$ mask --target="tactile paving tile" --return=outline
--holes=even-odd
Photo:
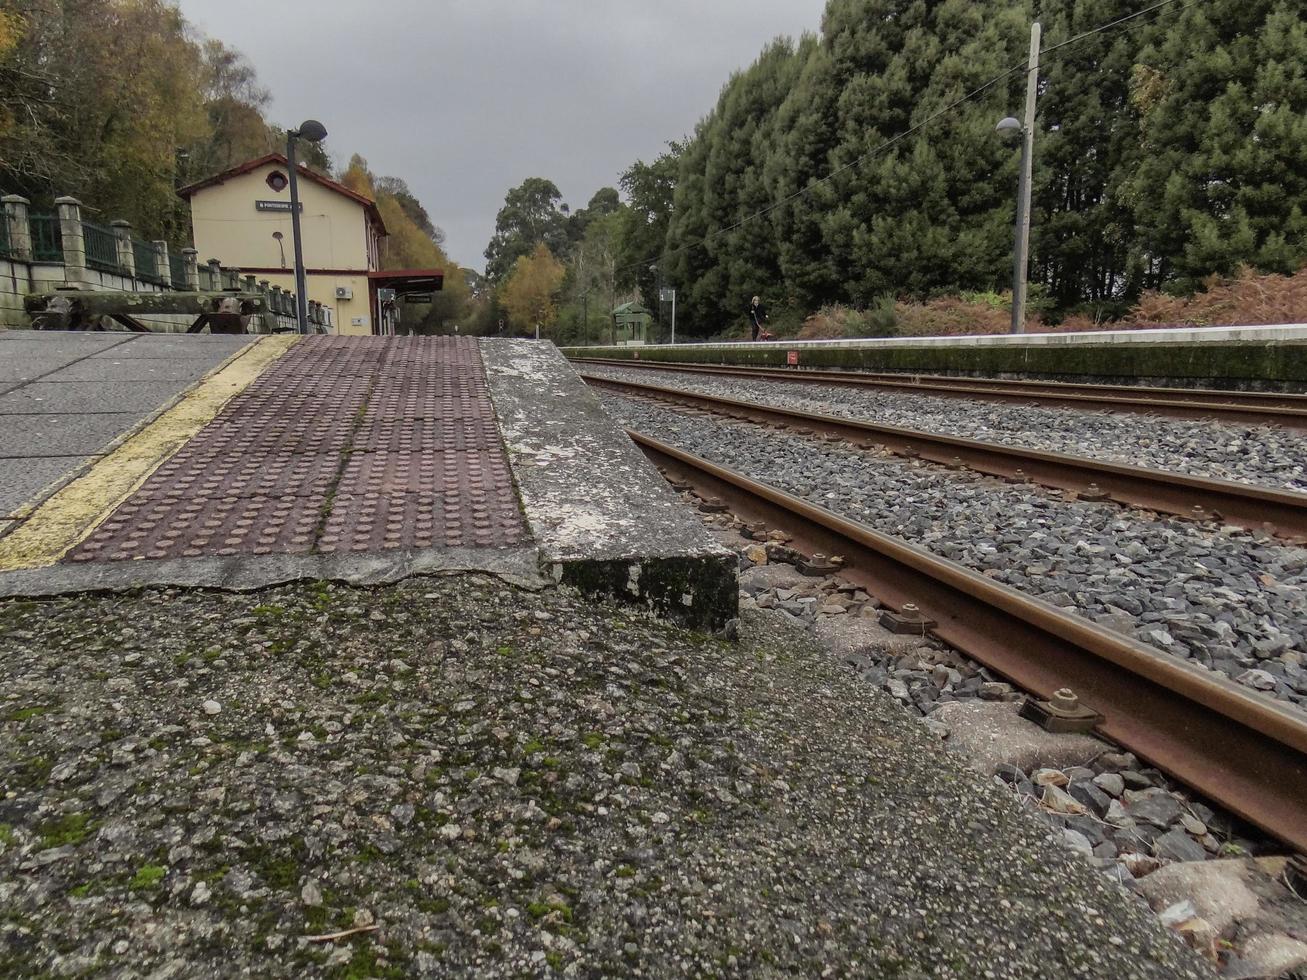
[[[161,467],[70,556],[75,561],[349,552],[440,547],[507,547],[525,542],[528,537],[497,428],[476,341],[465,338],[306,338],[280,359]]]
[[[500,444],[499,432],[493,419],[462,416],[448,416],[426,419],[405,419],[397,421],[366,418],[354,436],[353,445],[357,452],[407,452],[498,451]]]
[[[270,453],[236,456],[224,454],[201,460],[198,456],[189,453],[182,458],[175,457],[164,464],[140,487],[135,496],[144,499],[189,498],[220,499],[224,497],[324,495],[330,491],[339,473],[341,458],[339,453],[302,454],[298,453]]]
[[[524,541],[526,534],[511,486],[486,490],[463,486],[457,496],[444,497],[436,495],[396,492],[336,496],[318,545],[320,552],[385,550],[404,547],[417,548],[444,547],[505,547]]]
[[[193,498],[129,499],[70,556],[72,561],[154,559],[190,557],[309,553],[313,548],[315,535],[327,499],[325,493],[302,496],[231,498]]]

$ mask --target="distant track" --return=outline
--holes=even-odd
[[[602,358],[573,358],[576,363],[656,371],[670,371],[904,391],[937,396],[1093,410],[1150,414],[1160,416],[1307,429],[1307,395],[1114,385],[1080,384],[1061,382],[967,378],[933,375],[893,374],[801,368],[767,368],[736,365],[713,365]]]
[[[911,601],[935,624],[932,634],[1045,699],[1059,688],[1069,687],[1105,718],[1098,731],[1301,852],[1307,847],[1307,722],[1295,713],[1232,682],[1038,600],[902,540],[884,535],[790,494],[636,432],[628,434],[669,478],[684,480],[702,495],[722,498],[737,516],[785,530],[800,551],[845,556],[842,574],[896,610]]]
[[[876,445],[899,455],[928,460],[952,468],[967,468],[1014,482],[1027,481],[1092,497],[1096,491],[1119,503],[1197,519],[1218,519],[1231,524],[1264,531],[1295,541],[1307,541],[1307,494],[1008,445],[789,409],[767,404],[582,373],[581,377],[593,387],[676,403],[712,413],[853,442],[859,445]]]

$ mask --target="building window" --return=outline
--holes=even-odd
[[[280,171],[275,170],[268,175],[266,179],[266,184],[275,192],[282,192],[288,185],[288,179],[286,175]]]

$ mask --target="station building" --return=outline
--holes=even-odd
[[[302,245],[308,298],[321,304],[331,314],[332,332],[344,335],[390,334],[397,320],[396,298],[408,293],[429,293],[442,288],[442,270],[381,270],[380,265],[387,231],[375,201],[301,165],[298,169]],[[293,292],[295,288],[294,254],[287,158],[273,152],[181,188],[177,193],[190,204],[194,242],[201,262],[216,256],[226,265]]]

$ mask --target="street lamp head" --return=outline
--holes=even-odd
[[[1009,116],[1000,120],[995,127],[997,132],[1001,134],[1004,138],[1010,139],[1019,136],[1023,130],[1021,123],[1015,118]]]
[[[324,125],[313,118],[303,122],[297,130],[293,131],[293,135],[304,140],[315,143],[320,142],[328,135]]]

